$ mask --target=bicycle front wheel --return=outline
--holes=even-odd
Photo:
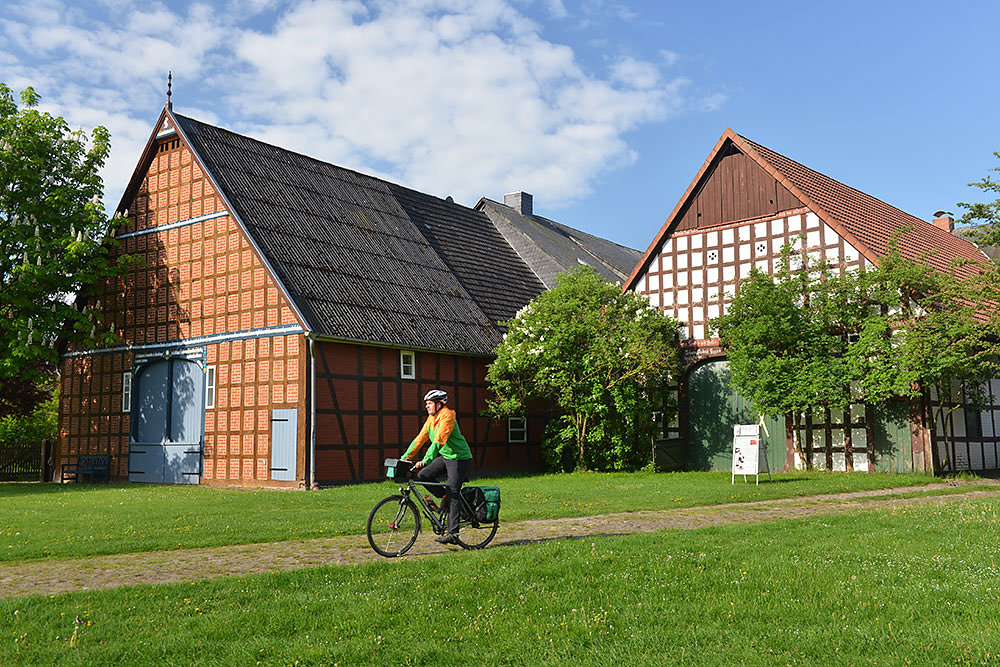
[[[374,507],[369,516],[367,524],[367,535],[369,543],[375,552],[382,556],[391,558],[402,555],[412,547],[420,530],[420,517],[416,507],[411,500],[401,495],[393,495],[382,500]]]
[[[470,522],[463,519],[459,524],[460,530],[456,538],[459,543],[463,548],[472,550],[484,548],[494,537],[498,528],[499,519],[498,518],[491,522],[480,522],[475,526]]]

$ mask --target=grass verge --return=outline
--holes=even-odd
[[[389,482],[333,488],[315,492],[260,490],[212,487],[116,485],[0,484],[0,504],[5,510],[0,527],[0,561],[18,561],[304,539],[363,533],[368,513],[377,500],[396,491]],[[940,480],[922,475],[801,473],[773,475],[773,482],[731,484],[729,473],[584,473],[576,474],[520,476],[480,479],[475,482],[501,487],[504,521],[579,516],[628,511],[709,505],[929,484]]]
[[[195,583],[0,601],[0,662],[54,664],[457,664],[674,664],[719,665],[996,664],[1000,630],[1000,500],[988,499],[902,509],[622,537],[549,542],[475,552],[456,552],[414,561],[390,561]]]

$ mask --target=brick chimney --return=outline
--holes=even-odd
[[[934,217],[932,221],[933,225],[947,232],[952,233],[954,229],[954,220],[952,213],[941,210],[934,212]]]
[[[520,191],[509,193],[504,195],[504,204],[516,210],[523,216],[531,216],[533,213],[533,198],[531,194]]]

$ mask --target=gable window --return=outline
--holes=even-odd
[[[415,379],[415,352],[402,350],[400,352],[400,375],[402,379]]]
[[[206,368],[206,381],[205,404],[206,409],[211,409],[215,407],[216,389],[216,366],[213,365]]]
[[[125,372],[122,376],[122,412],[126,413],[130,412],[132,389],[132,372]]]
[[[527,431],[526,418],[522,416],[520,417],[508,417],[508,443],[523,443],[527,442]]]

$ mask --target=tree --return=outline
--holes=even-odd
[[[712,321],[711,325],[718,333],[729,363],[731,382],[762,415],[792,418],[793,450],[798,452],[801,460],[807,461],[798,438],[802,415],[821,409],[845,409],[851,401],[851,385],[845,362],[846,335],[863,310],[859,303],[857,288],[849,276],[824,263],[809,264],[809,256],[794,252],[790,243],[783,250],[783,259],[774,277],[756,270],[742,283],[724,315]]]
[[[30,86],[20,94],[20,109],[10,88],[0,82],[0,381],[28,386],[46,382],[62,348],[71,343],[86,344],[110,341],[109,334],[95,336],[99,316],[96,310],[87,308],[86,290],[93,289],[101,279],[115,274],[128,258],[111,261],[104,239],[109,226],[100,201],[104,189],[99,172],[111,150],[108,130],[97,126],[89,138],[80,130],[72,133],[64,119],[35,109],[40,98]]]
[[[959,223],[978,224],[982,225],[973,231],[972,236],[976,243],[982,246],[1000,246],[1000,196],[993,203],[971,203],[959,202],[958,206],[968,209],[966,213],[960,218]],[[971,187],[977,187],[985,193],[1000,194],[1000,183],[992,179],[989,173],[982,180],[967,184]],[[1000,172],[1000,167],[994,167],[989,171]],[[1000,160],[1000,152],[995,151],[994,156]]]
[[[543,448],[549,465],[557,469],[636,469],[649,460],[654,411],[664,410],[668,386],[676,384],[680,354],[676,342],[677,322],[651,308],[645,298],[606,282],[591,267],[581,267],[558,278],[556,287],[540,295],[505,324],[509,329],[496,351],[497,360],[490,366],[487,377],[496,398],[489,403],[494,415],[522,414],[530,400],[548,401],[558,411],[549,428]]]
[[[1000,374],[1000,322],[995,305],[1000,302],[1000,267],[957,263],[946,270],[935,270],[924,260],[906,259],[898,250],[898,236],[889,242],[889,251],[877,264],[862,271],[846,271],[834,266],[805,266],[808,256],[796,260],[786,247],[784,265],[773,277],[756,271],[742,283],[725,315],[713,321],[729,359],[732,383],[760,412],[773,416],[789,415],[795,422],[793,446],[802,454],[797,438],[799,418],[819,408],[846,409],[852,401],[876,405],[896,397],[923,400],[932,386],[941,398],[929,415],[931,428],[945,426],[945,458],[947,462],[949,421],[961,403],[981,407],[985,398],[984,383]]]

